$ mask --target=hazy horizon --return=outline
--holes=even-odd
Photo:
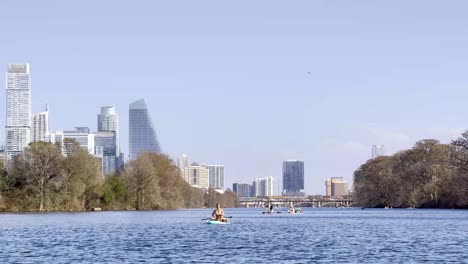
[[[386,155],[410,147],[418,140],[432,138],[448,143],[466,129],[465,100],[468,96],[468,33],[466,11],[468,3],[461,1],[396,1],[386,2],[364,1],[297,1],[290,3],[275,1],[238,1],[234,4],[216,1],[173,1],[169,2],[137,1],[82,1],[78,2],[44,1],[19,2],[7,0],[0,3],[2,31],[0,50],[1,79],[5,80],[7,63],[30,63],[33,113],[41,112],[47,102],[50,112],[50,131],[88,125],[95,132],[101,106],[114,105],[120,118],[120,144],[128,158],[128,104],[141,98],[145,98],[164,152],[174,158],[184,153],[190,157],[190,163],[223,164],[226,169],[226,188],[232,188],[232,182],[251,182],[258,177],[281,178],[283,160],[299,159],[305,162],[305,191],[310,194],[324,194],[324,181],[330,177],[343,177],[351,183],[353,171],[370,158],[372,145],[385,145]],[[0,122],[5,125],[5,106],[0,109]],[[0,99],[5,105],[5,81]],[[5,136],[2,128],[0,135],[3,142]]]

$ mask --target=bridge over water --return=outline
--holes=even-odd
[[[273,196],[271,197],[239,197],[239,205],[246,208],[251,207],[268,207],[272,205],[276,207],[286,207],[290,205],[302,207],[353,207],[353,200],[348,198],[328,198],[298,197],[287,197]]]

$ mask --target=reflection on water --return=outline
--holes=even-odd
[[[120,212],[25,214],[0,214],[0,262],[60,263],[79,262],[136,262],[140,261],[170,263],[193,261],[201,263],[250,263],[254,262],[267,263],[286,262],[290,263],[325,262],[398,263],[417,262],[465,262],[468,258],[468,211],[456,210],[406,210],[310,209],[299,215],[279,214],[263,215],[261,209],[226,209],[226,215],[233,216],[231,225],[208,225],[199,219],[209,217],[211,210],[189,210],[146,212]]]

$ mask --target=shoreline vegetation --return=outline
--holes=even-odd
[[[218,202],[224,207],[235,207],[237,203],[237,195],[228,189],[223,195],[210,188],[206,193],[199,188],[191,187],[180,175],[179,169],[169,157],[150,152],[143,153],[135,160],[131,161],[124,166],[117,175],[103,178],[100,169],[99,162],[75,141],[66,139],[64,143],[65,157],[59,146],[51,143],[41,142],[33,142],[25,150],[23,155],[17,157],[6,166],[1,163],[0,186],[0,212],[74,212],[91,211],[95,209],[107,211],[146,210],[170,210],[186,208],[214,208]]]
[[[401,151],[391,156],[382,156],[368,161],[354,172],[353,197],[356,204],[364,208],[424,208],[457,209],[468,209],[468,131],[464,131],[461,137],[448,144],[442,144],[438,141],[433,139],[427,139],[417,142],[412,149]]]

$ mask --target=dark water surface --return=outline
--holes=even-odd
[[[308,263],[316,262],[333,263],[468,263],[468,211],[456,210],[410,210],[310,209],[299,215],[280,214],[262,215],[260,209],[226,209],[226,215],[233,216],[231,225],[206,225],[200,219],[209,216],[211,210],[189,210],[146,212],[105,212],[83,213],[19,214],[0,214],[0,263],[133,263],[137,262],[166,263],[192,262],[197,263]]]

